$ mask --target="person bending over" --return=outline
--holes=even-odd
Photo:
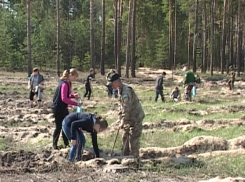
[[[76,161],[80,161],[82,158],[83,150],[86,142],[85,137],[83,133],[83,130],[88,132],[91,134],[93,147],[96,157],[98,158],[100,157],[99,150],[97,142],[97,133],[104,131],[108,126],[108,124],[106,120],[100,117],[90,113],[71,113],[64,118],[62,125],[62,129],[65,134],[70,141],[71,141],[71,146],[72,144],[69,154],[69,161],[74,161],[76,158]]]

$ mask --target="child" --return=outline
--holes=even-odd
[[[85,98],[88,94],[88,99],[89,101],[92,93],[91,85],[91,81],[94,80],[95,74],[95,72],[93,68],[91,68],[89,72],[91,73],[87,76],[87,77],[85,85],[86,92],[85,92],[84,96]]]
[[[180,92],[178,88],[179,87],[175,87],[175,88],[172,92],[170,96],[171,99],[176,102],[180,100],[181,97]]]

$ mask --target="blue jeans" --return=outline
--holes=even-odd
[[[74,161],[76,155],[76,160],[79,161],[81,160],[82,156],[82,152],[84,148],[86,142],[85,137],[82,131],[78,129],[76,131],[76,138],[77,136],[76,143],[77,141],[76,145],[72,145],[69,153],[69,161]],[[71,129],[70,127],[66,125],[65,120],[63,120],[62,125],[62,129],[65,134],[70,141],[71,139]]]

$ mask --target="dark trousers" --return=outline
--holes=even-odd
[[[38,93],[39,92],[30,91],[29,96],[29,98],[32,102],[34,99],[35,94],[37,97]],[[41,102],[41,100],[37,100],[40,102]]]
[[[86,97],[88,93],[88,101],[90,99],[92,91],[91,88],[90,84],[87,84],[85,85],[86,91],[84,95],[84,97]]]
[[[62,129],[62,122],[67,115],[69,114],[68,110],[63,110],[65,111],[53,111],[55,119],[55,129],[53,135],[53,147],[56,148],[57,148],[58,141],[59,139],[60,133]],[[62,136],[64,143],[66,146],[69,145],[69,142],[64,132],[62,131]]]
[[[165,101],[163,93],[163,90],[161,89],[157,89],[156,91],[155,102],[157,102],[159,95],[161,96],[161,100],[164,102]]]

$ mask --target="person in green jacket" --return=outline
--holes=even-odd
[[[192,101],[191,95],[192,97],[192,92],[191,92],[193,88],[193,86],[195,86],[196,79],[194,73],[192,71],[188,70],[188,68],[186,65],[183,69],[184,72],[185,70],[184,82],[185,92],[186,96],[185,97],[187,101]]]

